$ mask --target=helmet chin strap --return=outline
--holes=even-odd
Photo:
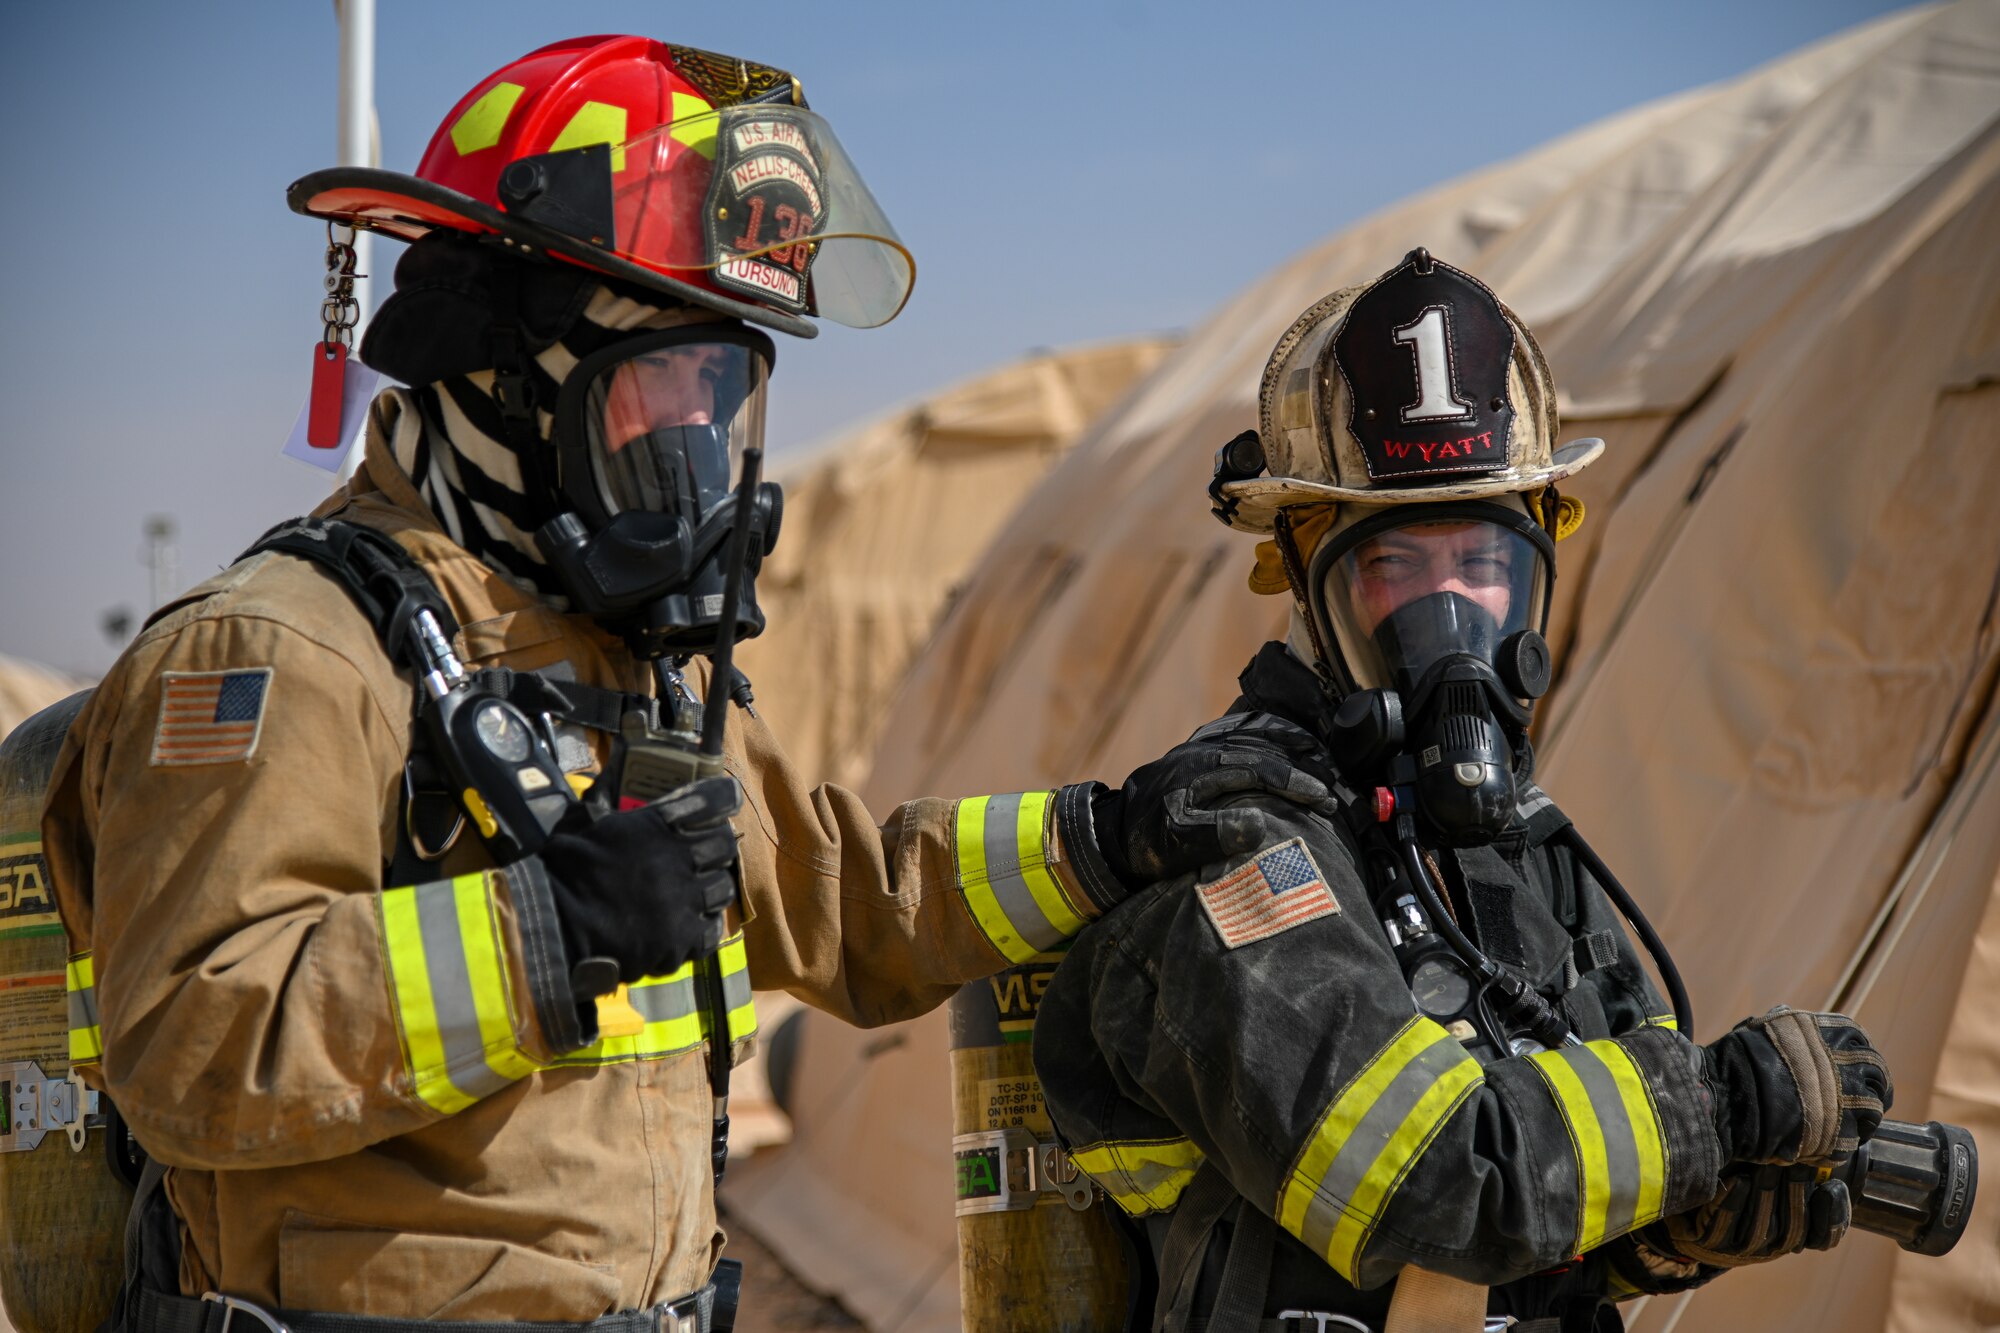
[[[1291,510],[1279,509],[1273,519],[1273,536],[1294,600],[1296,610],[1306,626],[1313,650],[1313,669],[1323,690],[1330,697],[1337,697],[1325,642],[1309,601],[1306,567],[1294,535]]]

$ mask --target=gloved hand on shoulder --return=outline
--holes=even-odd
[[[1857,1022],[1840,1014],[1803,1012],[1780,1005],[1762,1016],[1746,1020],[1717,1040],[1700,1049],[1701,1074],[1711,1096],[1711,1109],[1726,1161],[1785,1164],[1797,1162],[1837,1164],[1845,1161],[1872,1135],[1893,1102],[1893,1084],[1885,1063]]]
[[[689,961],[713,954],[722,944],[725,909],[737,899],[739,874],[736,839],[729,820],[741,807],[741,792],[734,776],[722,775],[694,781],[645,806],[592,820],[579,809],[566,819],[541,851],[571,967],[586,957],[608,957],[618,964],[618,980],[628,983],[670,973]]]
[[[1239,742],[1190,741],[1133,771],[1119,790],[1095,782],[1064,789],[1059,812],[1085,805],[1089,818],[1068,820],[1062,827],[1066,847],[1085,835],[1122,896],[1152,884],[1196,872],[1220,862],[1260,850],[1268,841],[1267,817],[1254,807],[1235,803],[1234,798],[1262,794],[1331,813],[1338,806],[1326,783],[1293,762],[1279,745]]]

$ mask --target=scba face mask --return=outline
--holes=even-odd
[[[650,658],[709,650],[719,639],[727,539],[739,521],[753,523],[751,553],[737,612],[736,639],[754,637],[765,624],[753,596],[756,567],[775,546],[782,509],[780,489],[764,482],[742,514],[734,488],[737,462],[746,448],[762,446],[766,390],[774,354],[771,341],[759,332],[736,325],[698,324],[622,340],[580,361],[563,384],[556,406],[554,431],[564,512],[543,527],[536,539],[578,608],[622,634],[638,654]]]
[[[1451,847],[1489,843],[1511,820],[1516,806],[1514,771],[1533,703],[1549,684],[1549,655],[1543,636],[1553,576],[1553,543],[1540,526],[1523,511],[1488,501],[1399,506],[1366,517],[1324,539],[1311,564],[1312,611],[1334,660],[1327,665],[1343,698],[1333,721],[1341,760],[1357,780],[1398,753],[1408,756],[1419,809],[1435,834]]]

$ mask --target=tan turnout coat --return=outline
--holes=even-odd
[[[705,1283],[722,1245],[712,1198],[705,1049],[685,976],[633,990],[654,1000],[647,1037],[568,1053],[552,1049],[529,1001],[531,948],[551,931],[526,929],[521,885],[463,836],[424,886],[385,885],[416,696],[340,584],[303,560],[267,551],[235,565],[166,608],[115,665],[72,730],[53,778],[43,837],[96,1030],[72,1039],[102,1044],[85,1077],[113,1097],[147,1150],[170,1167],[165,1188],[182,1225],[182,1292],[222,1291],[278,1308],[448,1319],[582,1320],[679,1297]],[[1089,911],[1039,802],[917,800],[879,826],[851,792],[802,781],[762,723],[732,709],[726,756],[747,797],[737,824],[745,882],[743,941],[728,953],[740,1060],[752,1023],[742,972],[851,1021],[870,1025],[917,1015],[1024,950],[997,913],[994,883],[1031,874],[1055,921],[1016,925],[1022,934],[1072,930]],[[449,541],[379,441],[371,440],[364,469],[318,511],[391,533],[441,586],[463,627],[455,646],[468,665],[536,670],[564,663],[586,685],[650,693],[647,668],[586,618],[558,613]],[[165,679],[267,671],[249,754],[217,762],[163,719]],[[963,865],[959,845],[1000,811],[1021,822],[1025,866]],[[438,960],[469,974],[484,1026],[453,1032]]]

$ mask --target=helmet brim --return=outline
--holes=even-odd
[[[547,226],[509,214],[463,194],[417,177],[376,168],[336,167],[310,173],[287,187],[287,204],[294,212],[354,227],[363,227],[409,243],[437,228],[496,235],[532,258],[545,252],[622,281],[767,328],[805,338],[817,337],[818,327],[809,319],[738,300],[677,280]]]
[[[1573,440],[1555,449],[1549,467],[1483,474],[1476,479],[1417,487],[1394,488],[1382,487],[1356,488],[1303,480],[1262,477],[1224,484],[1219,490],[1223,499],[1234,504],[1227,524],[1240,531],[1270,534],[1277,511],[1298,505],[1356,503],[1374,506],[1459,500],[1533,491],[1568,477],[1597,459],[1606,447],[1602,439],[1589,437]]]

